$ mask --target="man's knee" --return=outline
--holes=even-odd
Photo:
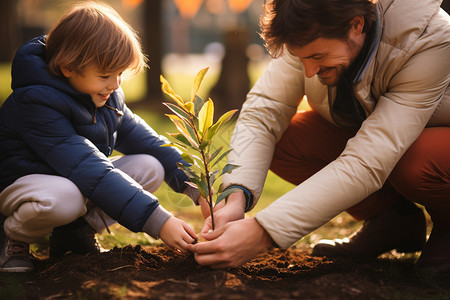
[[[450,168],[450,160],[448,154],[450,150],[450,143],[445,141],[448,136],[448,131],[443,131],[438,128],[430,128],[425,130],[422,134],[410,148],[406,152],[397,164],[390,176],[390,180],[397,190],[411,200],[416,200],[421,203],[421,199],[444,198],[450,196],[450,187],[448,184],[448,180]]]

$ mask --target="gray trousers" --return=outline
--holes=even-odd
[[[7,236],[11,239],[31,243],[51,232],[55,227],[67,224],[83,216],[86,220],[97,232],[102,232],[107,227],[116,222],[98,208],[94,206],[88,210],[89,202],[83,195],[74,183],[67,178],[53,175],[31,174],[18,179],[0,193],[0,213],[5,216],[4,229]],[[164,179],[164,169],[157,159],[149,155],[139,154],[111,158],[113,165],[136,181],[147,191],[153,193],[160,187]]]

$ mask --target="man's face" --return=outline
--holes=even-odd
[[[303,47],[295,48],[288,47],[288,50],[294,55],[300,58],[304,66],[305,75],[309,78],[317,74],[320,81],[324,84],[330,86],[336,85],[344,72],[356,58],[363,47],[360,47],[354,42],[348,39],[344,40],[336,39],[331,39],[319,38]]]
[[[109,73],[101,72],[96,66],[90,66],[81,74],[76,72],[61,68],[62,72],[68,80],[70,85],[78,92],[85,93],[90,95],[94,104],[98,107],[102,107],[106,102],[114,91],[119,88],[123,80],[123,70],[120,70]]]
[[[302,47],[293,47],[287,46],[290,53],[300,58],[304,66],[305,75],[309,78],[317,74],[322,83],[329,86],[335,86],[345,71],[357,57],[361,51],[365,41],[366,35],[363,31],[364,25],[364,17],[355,17],[352,22],[352,26],[346,39],[337,39],[319,38]]]

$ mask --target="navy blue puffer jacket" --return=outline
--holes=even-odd
[[[139,117],[131,112],[125,104],[123,92],[119,89],[110,96],[106,104],[125,113],[121,117],[112,109],[106,107],[96,108],[88,94],[78,93],[69,86],[65,79],[54,76],[48,72],[45,60],[45,37],[40,37],[32,40],[20,48],[14,59],[12,67],[12,93],[0,109],[0,192],[20,177],[31,174],[49,174],[62,176],[71,180],[87,198],[124,226],[133,231],[141,231],[144,225],[159,204],[156,197],[142,189],[142,187],[113,166],[107,157],[116,149],[124,154],[150,154],[161,162],[165,171],[165,180],[171,188],[178,192],[183,192],[186,187],[187,176],[176,167],[176,162],[184,162],[177,151],[168,147],[159,147],[166,142]]]

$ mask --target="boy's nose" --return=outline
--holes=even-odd
[[[108,87],[108,89],[115,90],[116,90],[120,87],[121,83],[121,79],[119,75],[118,77],[112,78],[111,79],[109,82]]]

